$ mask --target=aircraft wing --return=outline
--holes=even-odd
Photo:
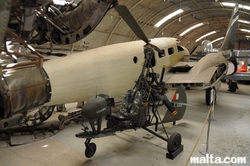
[[[192,67],[198,62],[187,62],[181,61],[179,62],[178,62],[173,66],[171,67]]]
[[[199,73],[193,72],[186,72],[172,73],[168,73],[164,75],[164,82],[169,85],[173,86],[182,84],[182,85],[186,86],[190,85],[195,86],[196,83],[197,85],[197,86],[202,88],[206,88],[208,87],[211,80],[214,74],[217,69],[217,67],[213,66]]]

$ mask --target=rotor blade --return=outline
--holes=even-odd
[[[142,40],[146,43],[149,43],[149,40],[148,39],[137,22],[131,13],[125,5],[118,5],[114,7],[115,9],[123,19],[136,35],[136,36]]]

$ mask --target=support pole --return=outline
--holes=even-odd
[[[206,142],[206,146],[205,150],[200,150],[199,152],[204,155],[209,154],[214,154],[213,152],[209,150],[209,139],[210,129],[211,119],[212,121],[211,115],[214,110],[215,98],[215,92],[214,88],[211,88],[210,95],[211,96],[210,101],[210,106],[211,104],[209,111],[209,117],[207,121],[208,121],[207,137]]]

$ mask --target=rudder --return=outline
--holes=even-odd
[[[167,110],[165,115],[162,121],[162,123],[164,123],[176,121],[182,119],[183,116],[185,112],[186,108],[187,99],[186,94],[183,87],[181,86],[179,86],[176,91],[174,95],[173,96],[171,103],[172,103],[174,107],[177,112],[177,114],[176,115],[172,115],[172,113],[168,110]]]

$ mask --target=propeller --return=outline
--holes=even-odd
[[[135,19],[131,13],[125,5],[118,5],[114,7],[114,8],[127,24],[135,34],[136,36],[142,40],[147,44],[149,44],[158,52],[160,53],[164,53],[163,51],[156,46],[152,44],[149,43],[151,42],[150,41],[145,34]]]
[[[157,51],[158,53],[163,55],[165,54],[164,50],[162,50],[156,46],[150,43],[150,41],[145,34],[133,16],[129,10],[125,5],[121,5],[117,4],[119,5],[114,6],[114,8],[117,12],[127,24],[135,34],[135,35],[146,43],[146,47],[143,48],[146,50],[147,54],[153,49]],[[141,89],[141,85],[142,87],[143,85],[144,80],[143,82],[144,74],[147,67],[148,69],[147,65],[144,65],[143,66],[140,76],[137,81],[135,86],[137,89]],[[148,61],[146,60],[149,60],[149,56],[146,56],[148,59],[145,58],[145,64],[147,64]],[[151,52],[150,54],[152,54]]]

